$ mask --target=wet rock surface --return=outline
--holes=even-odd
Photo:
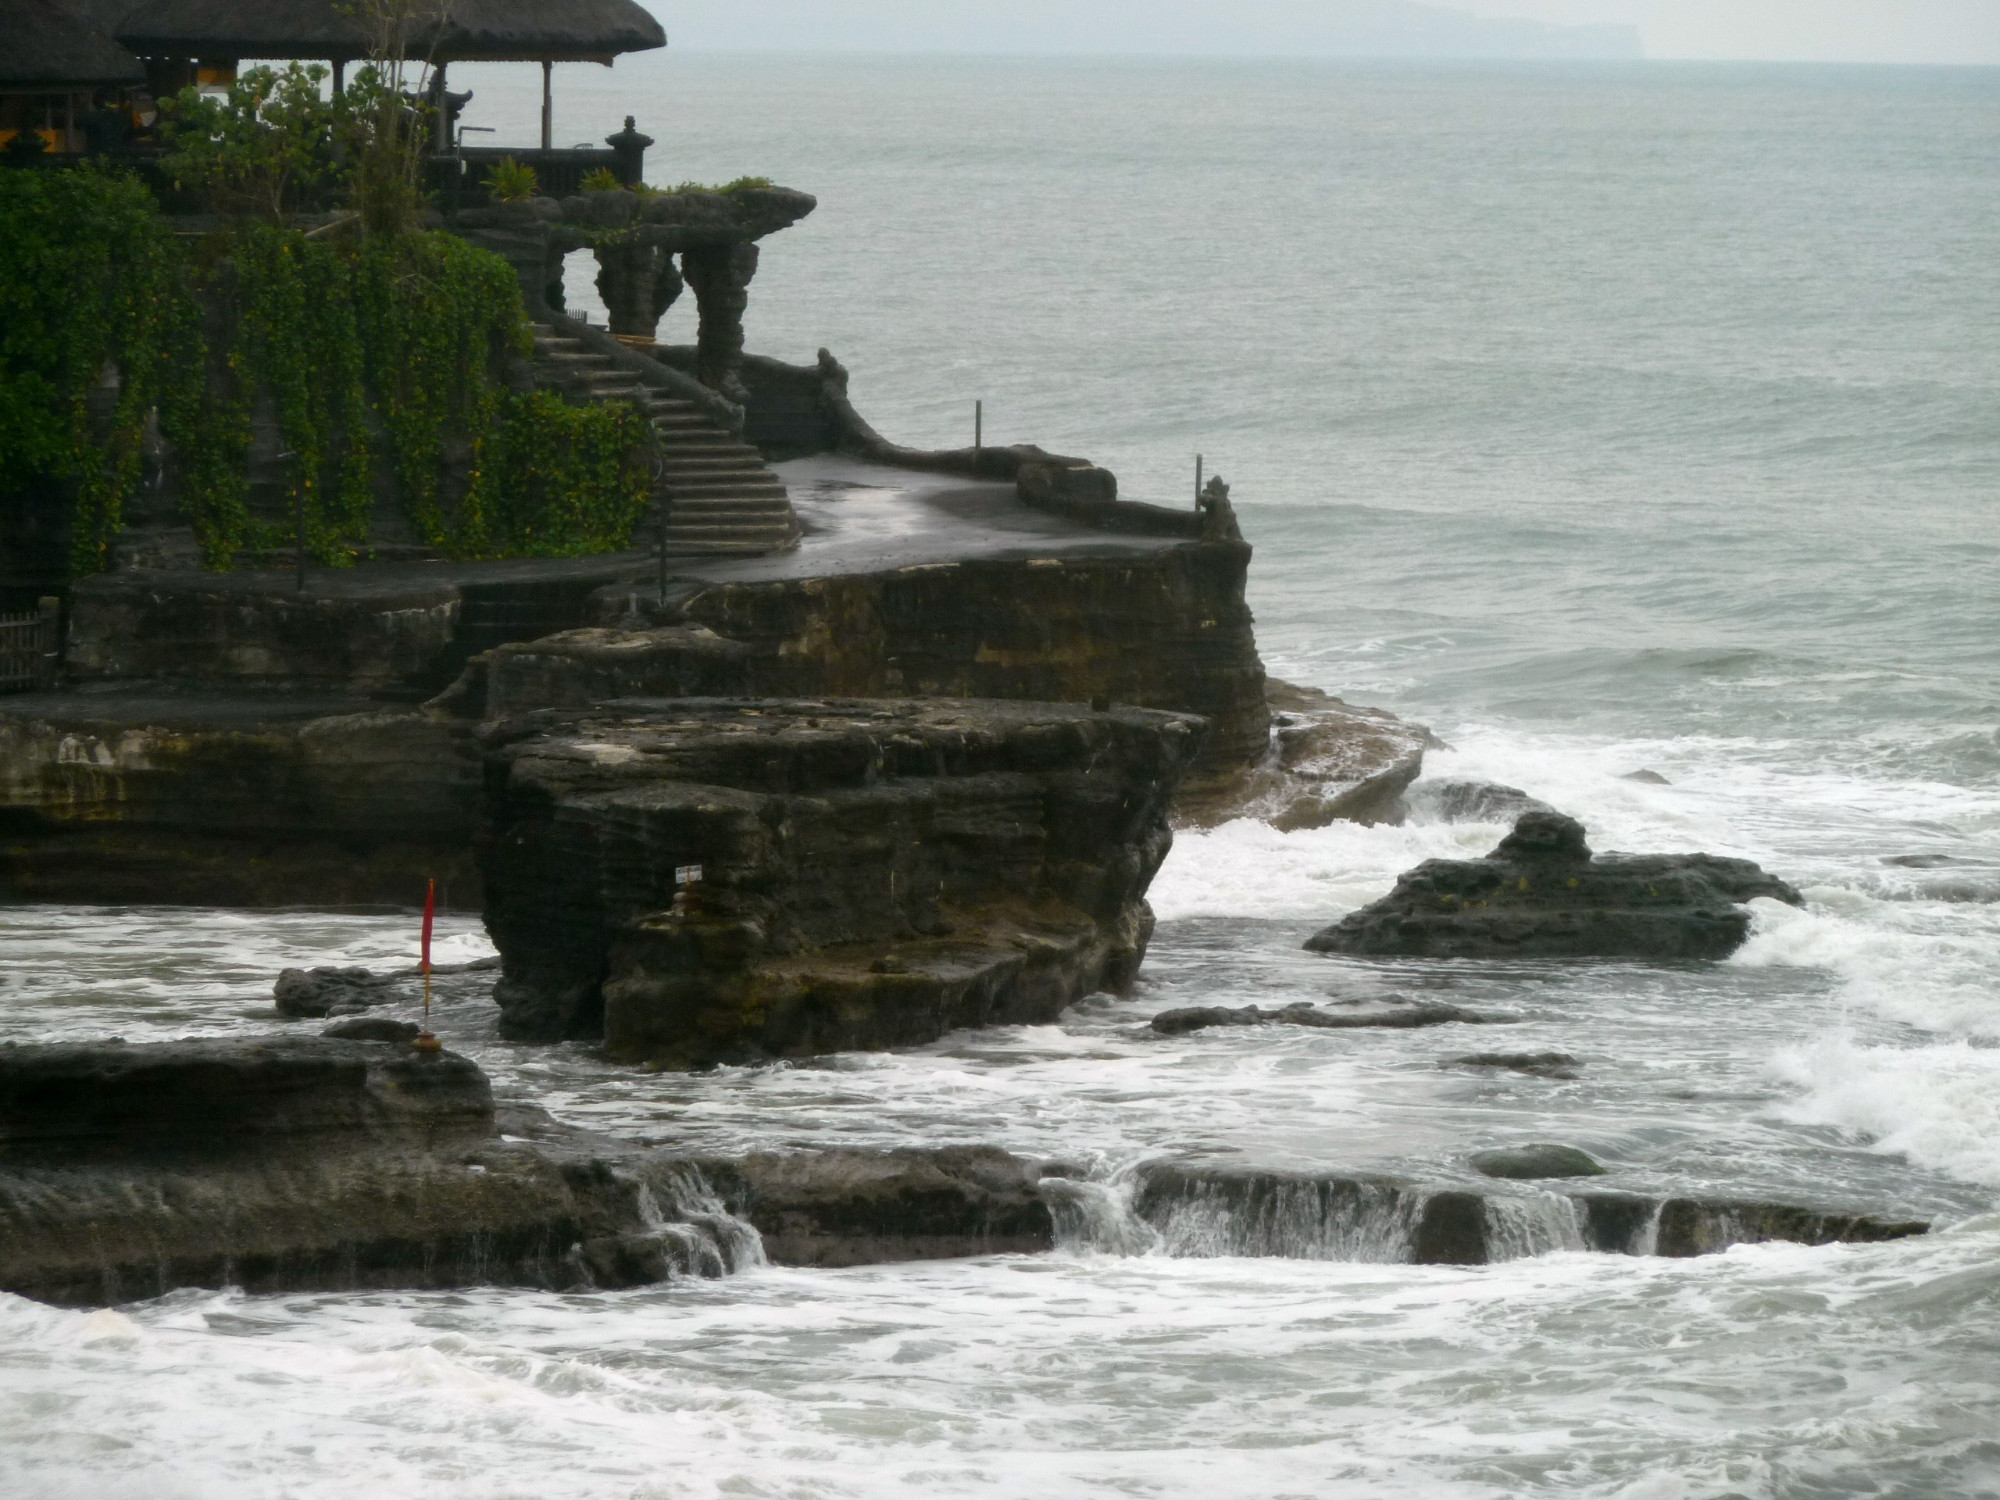
[[[189,1286],[239,1286],[251,1292],[500,1285],[578,1291],[645,1284],[678,1275],[717,1275],[768,1259],[790,1264],[838,1265],[1049,1249],[1052,1216],[1037,1192],[1038,1165],[998,1150],[808,1151],[699,1162],[566,1128],[530,1105],[495,1106],[487,1079],[467,1058],[374,1041],[287,1036],[140,1045],[0,1047],[0,1290],[65,1304],[117,1303]]]
[[[1929,1225],[1920,1221],[1764,1202],[1561,1190],[1528,1193],[1448,1187],[1380,1175],[1276,1171],[1160,1161],[1140,1166],[1132,1199],[1134,1215],[1152,1227],[1169,1253],[1472,1266],[1563,1249],[1619,1254],[1688,1257],[1719,1252],[1734,1244],[1782,1241],[1809,1245],[1892,1240],[1928,1233]]]
[[[363,1010],[401,998],[399,988],[389,975],[377,975],[361,967],[321,967],[306,971],[293,968],[281,971],[274,985],[273,996],[279,1014],[293,1018],[319,1018]]]
[[[254,1040],[0,1049],[0,1287],[47,1300],[87,1304],[158,1295],[177,1286],[241,1285],[249,1290],[502,1283],[558,1286],[576,1278],[561,1263],[589,1221],[619,1217],[613,1198],[571,1182],[556,1162],[499,1140],[490,1088],[481,1070],[462,1057],[359,1041],[281,1036]]]
[[[1480,861],[1429,861],[1401,877],[1390,895],[1314,935],[1306,948],[1325,953],[1435,957],[1595,958],[1664,961],[1725,958],[1749,936],[1750,916],[1741,903],[1765,897],[1803,906],[1799,891],[1748,861],[1704,855],[1592,856],[1582,825],[1560,813],[1525,814],[1495,850]]]
[[[1177,817],[1189,826],[1208,827],[1232,818],[1255,817],[1285,831],[1322,827],[1335,821],[1399,824],[1405,815],[1404,794],[1422,771],[1424,752],[1434,742],[1428,731],[1382,711],[1350,705],[1321,691],[1270,679],[1265,687],[1272,714],[1270,740],[1264,755],[1250,764],[1206,770],[1190,780],[1177,804]]]
[[[1407,798],[1412,805],[1447,823],[1513,823],[1527,813],[1556,811],[1546,803],[1517,788],[1500,784],[1466,780],[1445,780],[1418,783]]]
[[[1054,1246],[1054,1219],[1039,1187],[1039,1165],[993,1147],[958,1147],[927,1151],[833,1151],[757,1154],[726,1161],[702,1161],[701,1170],[730,1209],[756,1226],[769,1259],[779,1264],[834,1266],[1045,1251]]]
[[[323,1037],[335,1039],[406,1044],[414,1041],[422,1030],[417,1023],[396,1020],[388,1017],[356,1016],[335,1022],[320,1033]]]
[[[1469,1054],[1440,1061],[1438,1067],[1474,1070],[1502,1070],[1555,1080],[1573,1080],[1581,1076],[1581,1066],[1576,1058],[1568,1053],[1550,1051],[1537,1053],[1521,1052],[1492,1052]]]
[[[1577,1148],[1556,1144],[1539,1143],[1477,1152],[1467,1159],[1473,1169],[1486,1177],[1509,1180],[1560,1179],[1605,1176],[1607,1170],[1591,1156]]]
[[[1414,1029],[1451,1024],[1497,1024],[1512,1018],[1496,1017],[1441,1003],[1400,1004],[1386,1007],[1346,1010],[1329,1010],[1304,1002],[1276,1009],[1208,1007],[1181,1008],[1160,1013],[1151,1022],[1152,1029],[1166,1036],[1178,1036],[1209,1028],[1278,1025],[1323,1029]]]
[[[610,1056],[682,1066],[923,1043],[957,1027],[1049,1020],[1083,994],[1129,986],[1152,929],[1143,893],[1171,844],[1166,809],[1202,738],[1199,720],[1138,710],[989,702],[828,700],[655,700],[623,702],[580,714],[544,713],[487,731],[492,832],[483,853],[488,927],[505,964],[497,993],[507,1034],[521,1038],[603,1037]],[[697,866],[699,883],[683,890],[675,880]]]

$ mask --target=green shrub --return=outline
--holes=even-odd
[[[201,194],[216,213],[283,223],[319,186],[338,183],[345,175],[344,162],[358,142],[356,115],[346,95],[323,99],[320,88],[329,71],[324,66],[293,63],[280,72],[264,66],[244,71],[221,98],[189,88],[163,103],[164,132],[168,150],[162,165],[176,182]]]
[[[536,196],[539,190],[539,180],[535,169],[530,165],[520,163],[509,156],[489,169],[486,180],[487,191],[495,201],[504,202],[526,201]]]
[[[581,191],[587,194],[622,190],[625,186],[611,169],[606,167],[599,167],[584,175],[580,183]]]

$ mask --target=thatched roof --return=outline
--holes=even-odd
[[[0,5],[0,91],[47,91],[141,82],[145,72],[135,56],[59,0],[5,0]]]
[[[278,59],[360,58],[371,54],[374,30],[363,17],[370,6],[350,0],[79,0],[106,30],[140,56]],[[609,60],[613,55],[665,46],[667,37],[657,21],[634,0],[409,0],[406,55],[437,60]]]

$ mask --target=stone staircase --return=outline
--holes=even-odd
[[[630,401],[650,418],[661,442],[662,466],[656,489],[656,522],[664,514],[664,547],[670,555],[756,555],[796,546],[800,532],[783,483],[765,464],[755,448],[745,444],[692,401],[676,398],[642,384],[638,377],[546,323],[534,325],[536,383],[573,400],[592,402]]]

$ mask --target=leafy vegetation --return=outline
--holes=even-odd
[[[496,202],[520,202],[533,198],[539,192],[539,177],[533,166],[521,163],[510,157],[492,166],[486,176],[486,186],[489,194]]]
[[[609,167],[600,167],[592,170],[583,176],[580,182],[581,191],[586,194],[623,190],[625,185]]]
[[[675,194],[695,192],[728,194],[746,190],[767,189],[774,185],[771,178],[760,176],[744,176],[722,185],[708,185],[693,181],[685,181],[666,191]]]
[[[11,255],[0,261],[0,490],[59,490],[73,496],[73,572],[99,571],[143,471],[145,423],[153,410],[176,459],[183,510],[211,567],[227,568],[245,552],[288,546],[296,520],[259,522],[251,510],[246,466],[258,393],[269,393],[286,453],[286,509],[303,519],[308,551],[327,565],[350,563],[370,536],[376,447],[385,449],[401,504],[421,538],[454,556],[568,555],[623,547],[649,499],[651,427],[634,408],[572,408],[553,396],[510,391],[507,364],[533,346],[514,274],[504,261],[441,232],[320,238],[257,221],[193,249],[177,243],[143,185],[102,170],[0,172],[0,222],[8,223]]]
[[[229,217],[252,216],[277,225],[286,222],[317,190],[345,178],[347,149],[360,142],[356,106],[364,102],[367,88],[359,83],[347,94],[322,97],[326,67],[293,63],[280,72],[264,66],[244,71],[220,98],[189,88],[164,103],[166,152],[162,165],[175,182],[200,194],[215,211]]]
[[[186,293],[172,244],[160,231],[150,194],[136,182],[92,168],[61,172],[0,168],[0,222],[7,226],[8,252],[0,261],[0,493],[21,494],[62,487],[73,493],[72,556],[76,571],[97,571],[122,521],[123,505],[140,480],[146,414],[157,406],[169,426],[189,414],[189,392],[173,375],[199,348],[199,312]]]

